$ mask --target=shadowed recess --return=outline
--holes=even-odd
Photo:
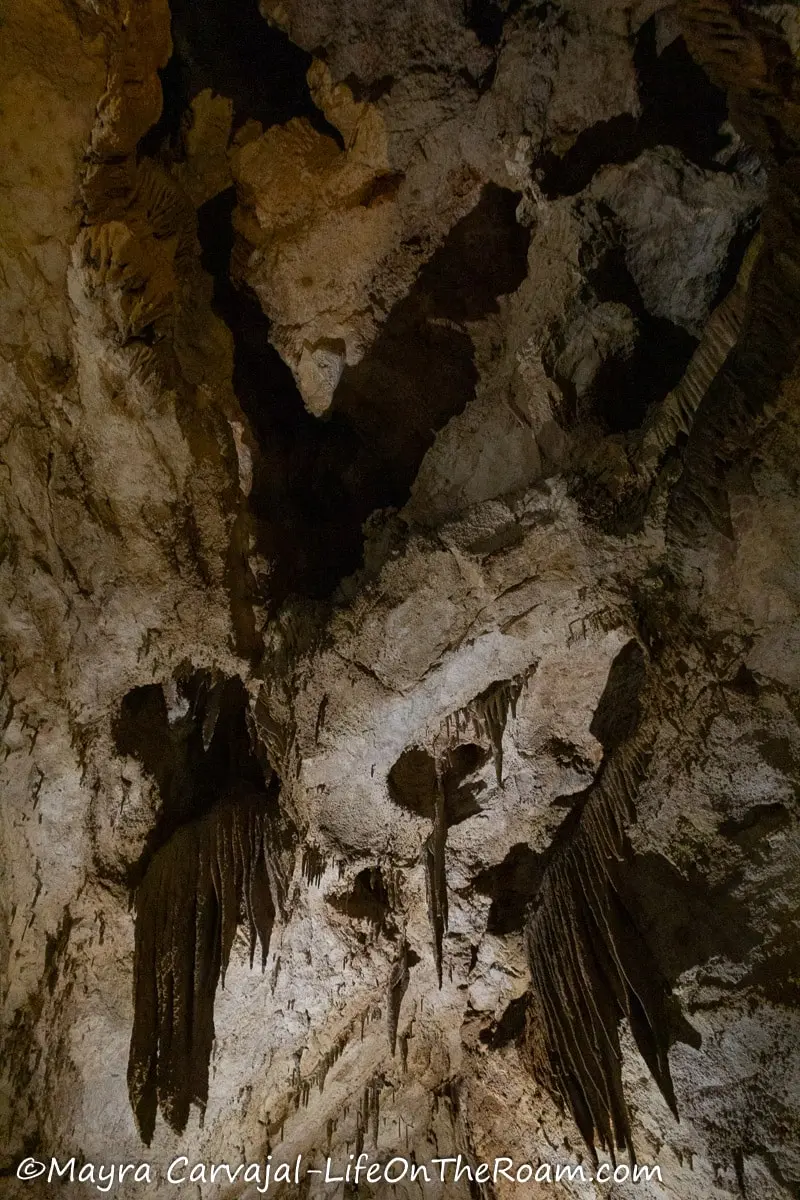
[[[226,679],[208,671],[194,671],[187,667],[164,685],[155,684],[132,689],[122,701],[112,728],[118,752],[134,757],[157,784],[161,804],[158,817],[138,863],[132,869],[128,883],[133,886],[139,881],[152,854],[181,824],[208,811],[233,780],[238,780],[257,790],[265,790],[265,776],[252,748],[246,717],[247,695],[239,678]]]
[[[590,726],[590,732],[602,744],[605,755],[611,753],[622,745],[634,732],[642,715],[640,695],[645,682],[646,672],[644,653],[638,642],[632,639],[615,656],[603,691],[598,701]]]
[[[232,286],[228,274],[233,239],[231,214],[235,199],[232,189],[209,202],[198,211],[203,265],[215,278],[214,306],[234,336],[234,388],[260,445],[250,506],[259,523],[260,550],[275,567],[269,581],[270,602],[277,605],[291,592],[325,597],[362,562],[363,522],[375,510],[404,504],[422,459],[439,429],[473,398],[477,375],[467,323],[497,310],[497,297],[515,290],[525,277],[529,232],[516,224],[517,194],[489,184],[474,210],[459,222],[421,272],[411,292],[394,307],[372,347],[358,366],[346,369],[335,394],[332,411],[321,419],[307,413],[290,371],[269,342],[269,324],[253,296]]]
[[[233,101],[233,130],[249,119],[260,121],[265,128],[302,116],[342,146],[341,135],[325,118],[312,101],[305,76],[313,57],[292,42],[284,32],[269,24],[259,11],[257,0],[171,0],[173,55],[161,73],[163,108],[160,120],[139,144],[140,152],[151,156],[162,150],[172,155],[180,154],[181,126],[191,100],[206,88]]]
[[[485,788],[483,781],[472,778],[485,764],[489,756],[489,751],[474,743],[464,743],[449,750],[440,767],[444,794],[445,820],[449,828],[482,811],[478,796]],[[411,747],[405,751],[391,768],[387,779],[389,794],[394,802],[428,820],[434,820],[437,783],[436,764],[432,755],[420,747]]]
[[[496,47],[501,40],[505,24],[523,5],[524,0],[466,0],[466,20],[468,27],[472,28],[481,43],[489,47]]]
[[[542,881],[543,855],[536,853],[525,843],[518,843],[510,849],[501,863],[485,869],[475,877],[474,884],[478,891],[492,898],[487,924],[487,932],[502,936],[523,929],[526,923],[528,906],[538,892]]]
[[[604,257],[599,266],[588,273],[588,280],[599,301],[626,304],[636,320],[637,334],[634,347],[628,356],[614,355],[603,362],[588,393],[587,402],[609,431],[615,433],[639,428],[652,404],[662,400],[680,381],[697,346],[697,339],[667,319],[654,316],[648,312],[637,286],[627,267],[622,249],[614,246]],[[560,381],[568,395],[572,389],[570,381]]]
[[[638,81],[641,115],[625,113],[598,123],[580,133],[571,148],[562,156],[547,154],[540,163],[542,189],[548,198],[575,194],[583,190],[602,166],[632,162],[645,150],[661,145],[674,145],[691,161],[706,169],[725,169],[714,158],[730,145],[730,134],[720,129],[727,118],[727,100],[724,92],[715,86],[691,56],[682,37],[678,37],[657,54],[655,18],[650,18],[642,27],[638,36],[634,58]]]
[[[649,852],[633,858],[626,871],[621,887],[629,907],[637,913],[638,923],[657,955],[660,968],[671,983],[675,983],[683,973],[716,957],[733,962],[744,962],[751,951],[761,943],[763,935],[749,925],[746,906],[734,896],[735,888],[729,881],[723,888],[713,887],[695,865],[680,872],[663,856]]]
[[[391,923],[391,908],[389,896],[380,867],[364,868],[357,874],[350,890],[342,895],[326,896],[328,903],[335,909],[351,919],[368,921],[378,929],[383,929]]]

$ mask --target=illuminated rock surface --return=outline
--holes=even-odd
[[[2,1084],[0,1102],[3,1195],[33,1199],[52,1190],[14,1178],[20,1158],[154,1163],[154,1183],[120,1183],[119,1197],[174,1195],[162,1172],[175,1156],[218,1163],[404,1157],[592,1164],[592,1154],[661,1167],[661,1183],[563,1184],[561,1195],[788,1199],[800,1184],[800,1014],[798,782],[800,771],[800,409],[800,20],[795,5],[714,1],[290,0],[251,2],[7,0],[0,25],[0,611]],[[242,1181],[197,1192],[220,1200],[257,1194]],[[521,1194],[504,1179],[472,1186],[485,1197]],[[469,1185],[431,1182],[425,1195],[470,1195]],[[418,1196],[407,1182],[356,1194]],[[306,1195],[335,1194],[309,1176]]]

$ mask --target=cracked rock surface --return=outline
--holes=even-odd
[[[116,1183],[119,1197],[172,1195],[167,1163],[347,1162],[349,1155],[584,1165],[587,1181],[525,1184],[534,1195],[789,1200],[800,1185],[800,632],[800,67],[797,5],[708,0],[240,0],[6,0],[0,23],[0,983],[0,1191],[11,1200],[51,1195],[47,1183],[17,1180],[20,1159],[154,1164],[152,1181]],[[521,1186],[504,1179],[441,1183],[434,1170],[423,1195],[513,1197]],[[659,1165],[661,1180],[591,1183],[596,1162]],[[201,1198],[254,1200],[255,1182],[197,1183]],[[349,1195],[417,1197],[421,1185],[360,1182]],[[334,1192],[309,1175],[305,1197]],[[87,1176],[71,1192],[98,1194]]]

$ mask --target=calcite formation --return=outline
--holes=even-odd
[[[59,1185],[19,1164],[74,1161],[74,1195],[95,1196],[101,1165],[139,1164],[113,1185],[119,1198],[177,1195],[167,1167],[185,1158],[187,1187],[208,1200],[253,1200],[267,1161],[323,1172],[272,1181],[272,1195],[540,1195],[789,1200],[800,1184],[800,813],[800,540],[797,507],[800,452],[800,17],[797,5],[738,0],[197,0],[6,0],[0,23],[0,619],[0,972],[0,1172],[3,1196],[36,1200]],[[325,1182],[360,1156],[428,1168],[420,1179]],[[499,1161],[533,1165],[529,1183],[476,1168]],[[442,1178],[433,1160],[458,1157],[465,1170]],[[553,1188],[556,1167],[581,1169]]]

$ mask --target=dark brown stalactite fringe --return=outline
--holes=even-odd
[[[770,192],[762,224],[761,250],[753,266],[739,338],[700,403],[686,449],[683,472],[670,500],[667,534],[670,545],[679,551],[696,549],[710,528],[731,536],[726,476],[738,457],[749,449],[760,426],[768,419],[785,380],[796,371],[800,355],[800,74],[786,39],[772,20],[729,0],[681,0],[678,11],[693,55],[727,91],[733,123],[771,165]]]
[[[633,802],[649,759],[649,746],[641,734],[628,741],[612,759],[584,805],[574,834],[558,849],[548,866],[527,931],[527,948],[532,981],[524,1042],[525,1057],[533,1075],[562,1108],[568,1107],[595,1161],[597,1144],[614,1157],[615,1148],[626,1148],[633,1162],[634,1156],[629,1115],[622,1084],[618,1021],[627,1018],[640,1051],[672,1111],[676,1112],[667,1056],[666,990],[620,897],[618,883],[625,847],[625,828],[634,817]]]
[[[269,862],[271,835],[265,795],[242,791],[196,822],[182,826],[154,856],[137,891],[134,964],[134,1021],[128,1068],[129,1098],[143,1142],[149,1145],[153,1135],[158,1107],[168,1125],[179,1134],[185,1129],[192,1103],[204,1111],[208,1095],[208,1068],[214,1036],[213,1007],[218,981],[223,980],[241,915],[248,929],[251,967],[259,941],[263,971],[276,912],[281,903],[278,879]]]

